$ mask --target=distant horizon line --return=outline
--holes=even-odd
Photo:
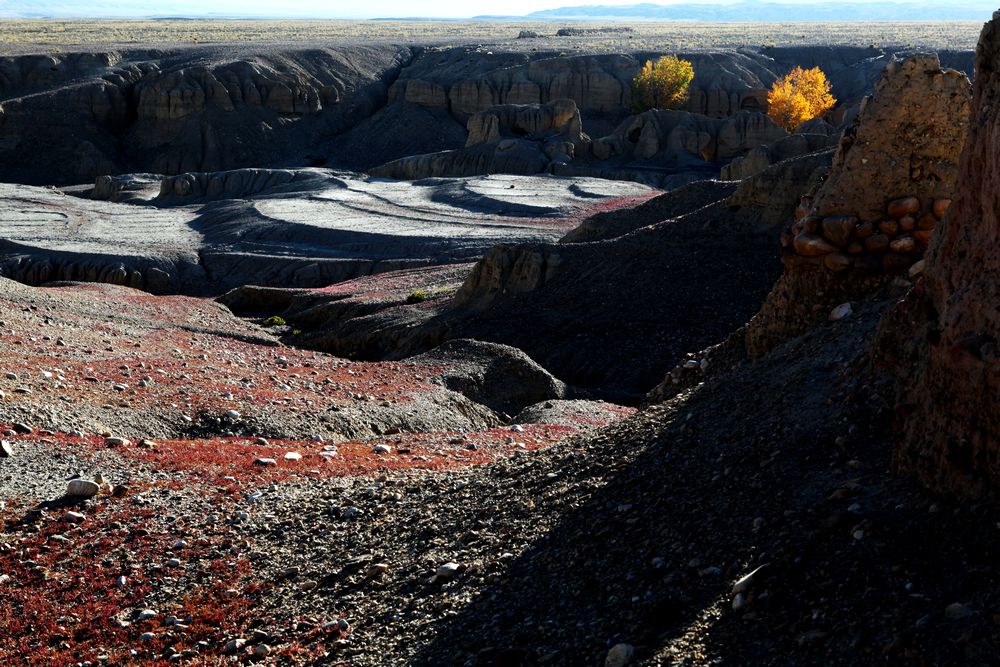
[[[803,11],[823,5],[833,5],[857,7],[867,5],[884,9],[894,5],[902,9],[931,4],[912,0],[801,0],[797,2],[784,0],[676,0],[672,2],[637,2],[626,5],[603,5],[592,0],[587,4],[574,4],[569,0],[566,6],[536,10],[523,15],[483,14],[468,16],[337,16],[326,13],[311,13],[289,14],[213,12],[197,13],[102,14],[84,11],[63,14],[26,10],[0,10],[0,20],[125,20],[176,21],[218,20],[303,21],[444,22],[527,22],[544,23],[575,22],[706,23],[870,23],[968,22],[975,19],[965,18],[953,19],[932,17],[920,19],[901,17],[854,18],[843,21],[787,18],[767,18],[727,20],[723,18],[654,16],[626,12],[670,10],[690,11],[686,8],[721,9],[730,12],[746,5],[748,11],[765,7],[782,7]],[[953,10],[992,12],[995,7],[981,0],[954,3]],[[588,13],[607,10],[607,14]]]
[[[838,24],[861,23],[960,23],[978,22],[978,19],[888,19],[882,18],[835,21],[825,20],[748,21],[713,21],[694,19],[651,18],[618,16],[581,16],[551,17],[488,15],[465,17],[362,17],[255,15],[151,15],[147,16],[127,15],[15,15],[6,16],[0,13],[0,21],[33,20],[93,20],[178,21],[316,21],[427,22],[521,22],[551,24],[562,22],[589,23],[601,22],[640,23],[711,23],[715,24],[804,23],[834,23]],[[840,4],[863,4],[863,0],[843,0]],[[776,4],[793,4],[789,3],[771,3]]]

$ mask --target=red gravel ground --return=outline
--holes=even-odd
[[[42,290],[0,281],[0,387],[0,431],[58,410],[107,417],[105,433],[76,433],[35,423],[32,434],[5,435],[15,445],[15,456],[0,463],[0,542],[0,665],[166,665],[176,653],[190,666],[262,659],[289,665],[313,660],[352,632],[328,620],[308,619],[292,623],[267,639],[275,646],[267,656],[253,656],[253,642],[231,655],[226,643],[253,631],[257,600],[267,596],[273,584],[250,556],[256,546],[233,532],[234,520],[257,490],[386,475],[432,475],[489,462],[518,452],[541,449],[632,411],[604,406],[603,417],[577,417],[578,425],[541,425],[397,434],[365,439],[268,439],[224,434],[234,423],[223,420],[199,438],[167,438],[147,441],[161,424],[145,428],[113,418],[121,412],[197,416],[235,410],[245,414],[304,416],[322,406],[364,403],[404,408],[425,394],[443,391],[428,378],[442,369],[403,363],[357,363],[277,345],[266,332],[234,318],[213,302],[181,297],[154,297],[121,288],[89,284]],[[18,488],[63,488],[62,469],[71,463],[81,470],[101,470],[112,486],[93,499],[75,505],[39,492],[18,493]],[[85,515],[79,524],[65,519],[70,509]],[[139,622],[138,611],[154,608],[156,616]],[[274,467],[254,464],[262,457],[276,460]],[[390,453],[374,453],[375,444],[388,445]],[[130,442],[109,445],[111,434]],[[300,460],[285,460],[288,451],[301,454]]]

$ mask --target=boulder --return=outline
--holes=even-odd
[[[446,370],[435,378],[447,388],[464,395],[471,400],[487,406],[497,412],[515,415],[527,407],[546,400],[563,399],[566,394],[566,386],[520,350],[510,346],[456,338],[429,352],[409,359],[411,363],[426,364],[437,367],[445,366]]]

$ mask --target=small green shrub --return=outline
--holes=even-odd
[[[263,326],[268,327],[285,326],[287,323],[285,319],[277,315],[266,318],[263,323]]]
[[[427,300],[428,294],[425,290],[418,289],[413,292],[407,297],[406,302],[408,304],[415,304],[420,303]]]

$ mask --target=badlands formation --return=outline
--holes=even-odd
[[[564,54],[531,34],[499,44],[227,45],[9,54],[0,64],[0,665],[440,665],[504,666],[1000,664],[1000,574],[996,509],[1000,490],[1000,258],[997,250],[1000,18],[984,26],[977,52],[851,46],[763,47],[684,53],[697,72],[685,108],[632,113],[629,82],[650,52]],[[770,84],[798,65],[826,70],[839,105],[790,134],[765,115]]]

